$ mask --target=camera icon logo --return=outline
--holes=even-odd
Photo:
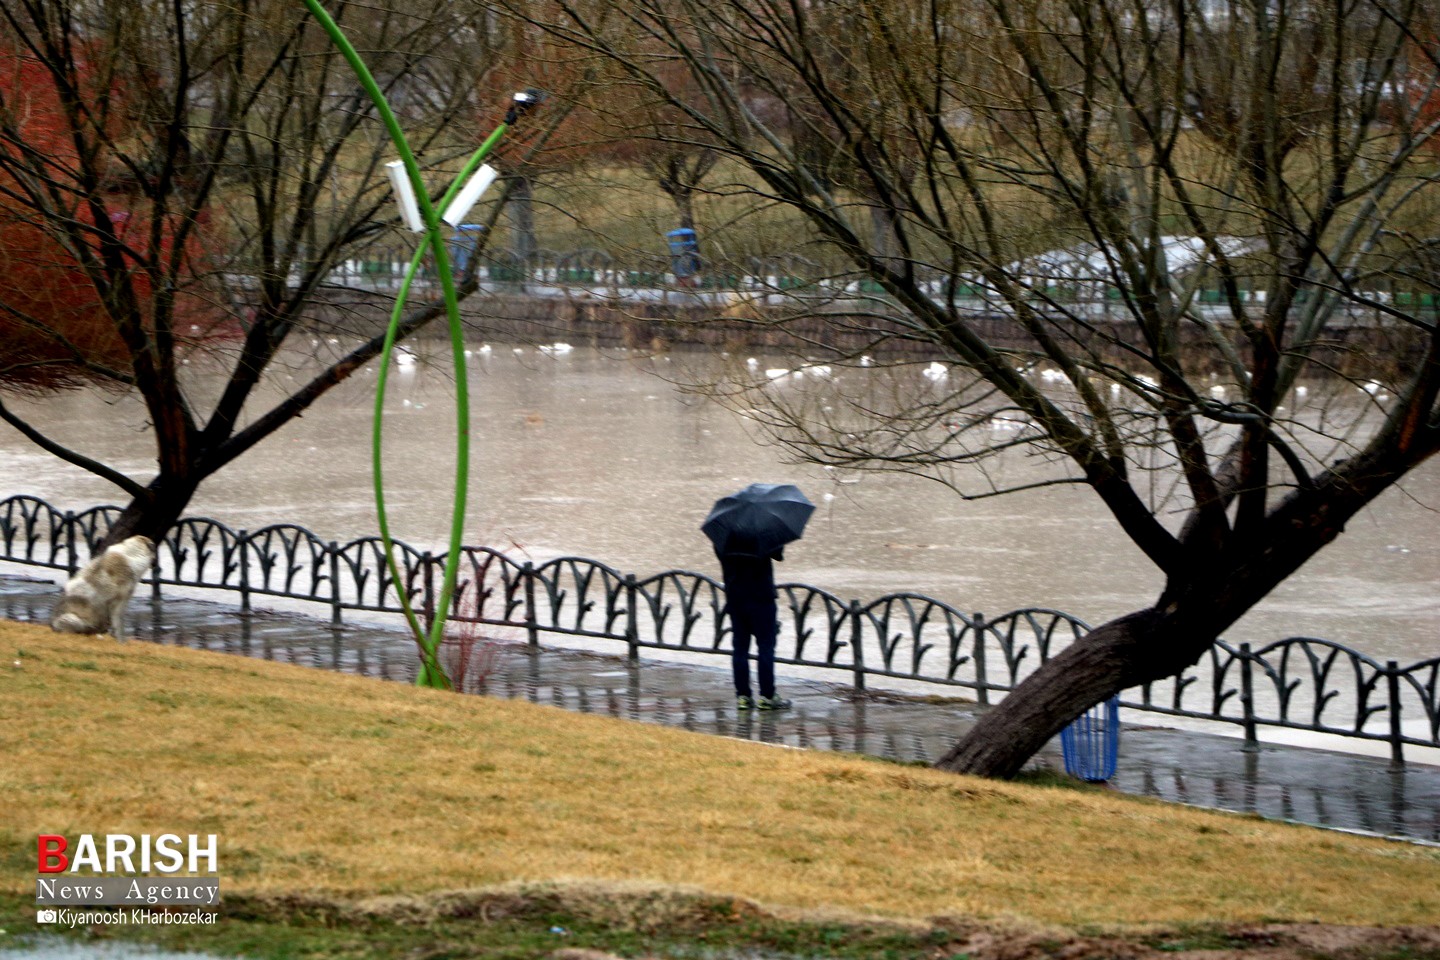
[[[36,911],[36,923],[54,923],[58,922],[58,912],[54,909],[40,909]]]

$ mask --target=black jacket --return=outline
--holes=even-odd
[[[775,605],[776,589],[772,561],[784,559],[781,550],[769,556],[761,557],[733,554],[719,555],[728,604],[732,607],[749,607]]]

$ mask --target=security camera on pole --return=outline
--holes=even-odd
[[[511,126],[545,95],[531,88],[515,94],[500,125],[480,145],[440,201],[438,213],[425,188],[420,168],[394,113],[365,63],[318,0],[303,1],[346,59],[374,104],[401,158],[386,165],[404,224],[412,231],[424,235],[406,273],[391,316],[380,363],[372,439],[374,488],[380,533],[392,582],[422,657],[416,685],[447,688],[452,685],[437,656],[457,578],[469,469],[469,404],[463,336],[454,277],[440,224],[458,225],[497,176],[497,171],[482,162]],[[441,591],[428,630],[420,623],[410,603],[407,577],[398,569],[384,501],[381,444],[383,404],[388,373],[401,316],[411,286],[427,251],[432,255],[446,310],[456,379],[456,466],[451,528]]]

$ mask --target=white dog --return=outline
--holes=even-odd
[[[155,556],[154,543],[146,536],[133,536],[108,548],[104,553],[91,559],[65,586],[64,595],[53,611],[51,625],[55,632],[89,634],[110,633],[118,640],[125,640],[124,615],[128,604],[141,578],[152,566]]]

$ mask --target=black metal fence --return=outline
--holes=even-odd
[[[1252,744],[1263,725],[1388,743],[1393,761],[1403,762],[1405,744],[1440,748],[1440,656],[1402,667],[1319,638],[1291,637],[1258,647],[1217,642],[1200,662],[1179,676],[1127,691],[1121,705],[1132,710],[1238,725]],[[875,677],[901,689],[959,688],[986,704],[1004,695],[1051,655],[1089,630],[1084,620],[1059,611],[1030,607],[991,617],[913,593],[891,593],[867,602],[848,600],[811,585],[782,584],[782,642],[776,656],[780,663],[843,674],[860,691]],[[591,559],[563,557],[536,564],[484,547],[465,547],[450,622],[522,630],[533,646],[545,635],[559,635],[624,646],[632,659],[643,650],[729,655],[723,585],[703,573],[673,570],[642,578]],[[379,537],[327,542],[302,527],[281,524],[246,532],[206,518],[185,518],[161,542],[151,581],[157,598],[165,584],[235,592],[244,611],[260,596],[323,604],[338,625],[346,610],[400,613],[402,590],[422,616],[433,618],[445,557],[395,544],[402,583],[390,577]],[[102,506],[79,512],[62,511],[33,496],[0,499],[0,560],[70,571],[78,569],[119,514],[119,507]]]
[[[758,291],[793,294],[816,293],[882,293],[881,286],[858,275],[840,275],[801,255],[784,254],[733,261],[705,259],[701,270],[682,269],[677,276],[674,258],[665,255],[637,256],[622,263],[605,250],[590,248],[562,251],[539,248],[523,261],[506,252],[483,251],[476,255],[476,235],[458,235],[449,241],[449,252],[454,265],[462,275],[473,267],[480,282],[503,285],[548,285],[599,290],[614,294],[624,290],[676,287],[730,291]],[[378,243],[356,252],[354,257],[337,263],[326,280],[332,284],[396,290],[406,275],[415,249],[403,243]],[[428,260],[421,262],[421,282],[434,278]],[[937,272],[932,279],[938,282],[943,278]]]

